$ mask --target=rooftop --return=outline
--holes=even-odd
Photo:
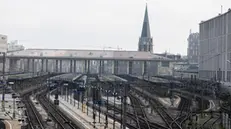
[[[198,24],[202,24],[209,21],[217,18],[225,15],[229,13],[231,13],[231,9],[229,8],[227,12],[220,14],[219,12],[219,15],[204,21],[202,21]]]
[[[66,49],[25,49],[25,50],[14,52],[9,53],[8,56],[17,57],[25,57],[23,56],[30,57],[46,57],[50,58],[54,57],[67,58],[77,58],[90,59],[95,58],[114,59],[124,59],[151,60],[170,60],[170,59],[160,56],[154,54],[149,52],[131,51],[122,51],[104,50],[84,50]]]

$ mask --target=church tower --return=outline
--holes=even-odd
[[[141,37],[139,39],[138,47],[138,51],[142,51],[153,52],[153,42],[150,32],[150,28],[148,14],[147,4],[146,6],[144,18],[142,30]]]

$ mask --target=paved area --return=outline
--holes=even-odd
[[[4,121],[6,128],[7,129],[21,129],[21,124],[16,120],[4,120]]]
[[[94,124],[93,123],[94,119],[93,118],[93,109],[89,107],[88,110],[88,114],[87,116],[86,106],[85,104],[79,103],[79,107],[80,107],[78,110],[77,103],[78,103],[75,99],[75,104],[74,106],[74,102],[73,98],[72,100],[68,102],[66,101],[64,96],[59,96],[59,102],[60,100],[59,107],[62,109],[69,115],[74,119],[79,122],[87,129],[93,129]],[[99,121],[98,112],[96,111],[97,116],[96,117],[95,122],[96,120],[96,124],[95,125],[97,129],[103,129],[105,128],[105,124],[106,120],[105,119],[105,115],[101,113],[100,122]],[[109,118],[108,121],[108,128],[113,128],[113,120]],[[120,124],[116,122],[115,123],[115,128],[120,128]],[[54,100],[54,96],[53,95],[49,97],[52,101]],[[70,100],[70,98],[68,99]]]

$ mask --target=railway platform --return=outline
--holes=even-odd
[[[13,108],[13,104],[13,100],[14,101],[11,94],[5,94],[5,99],[4,106],[5,111],[3,111],[2,102],[1,100],[0,109],[0,118],[5,120],[4,121],[4,122],[7,128],[8,129],[20,129],[21,127],[24,123],[23,124],[22,120],[26,121],[24,120],[25,118],[23,112],[24,108],[19,108],[22,106],[20,102],[20,98],[16,98],[15,101],[15,107],[16,108]],[[15,109],[15,118],[14,119],[13,115],[14,110]],[[3,95],[1,94],[0,94],[1,97]]]
[[[67,97],[69,98],[69,102],[67,102],[67,98],[65,101],[65,96],[59,96],[59,108],[63,111],[68,115],[74,119],[79,123],[81,123],[84,128],[85,126],[85,129],[93,129],[94,127],[93,110],[92,108],[88,107],[88,115],[87,113],[87,109],[85,104],[81,105],[83,104],[80,102],[79,103],[79,109],[78,106],[78,102],[76,99],[74,105],[74,99]],[[105,121],[106,123],[105,115],[102,113],[101,112],[100,119],[100,123],[99,120],[99,115],[98,117],[99,112],[97,111],[94,112],[97,114],[95,118],[95,128],[100,129],[104,129],[105,127]],[[108,119],[108,128],[113,128],[113,120],[109,118]],[[116,122],[115,123],[115,128],[120,128],[120,123]],[[51,95],[50,98],[50,100],[54,101],[54,95]]]

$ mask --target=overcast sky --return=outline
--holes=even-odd
[[[144,16],[145,4],[146,4],[145,0],[0,0],[0,34],[8,35],[9,40],[17,40],[27,48],[60,48],[83,49],[103,49],[103,47],[112,47],[117,48],[117,46],[126,50],[137,50],[139,38],[141,34],[142,24]],[[166,50],[176,54],[176,53],[185,54],[187,53],[187,38],[189,34],[191,28],[193,33],[199,31],[199,25],[200,21],[208,19],[218,15],[221,11],[221,5],[223,5],[223,12],[226,12],[231,6],[231,0],[149,0],[148,5],[149,17],[154,46],[154,52],[160,53],[166,51]]]

